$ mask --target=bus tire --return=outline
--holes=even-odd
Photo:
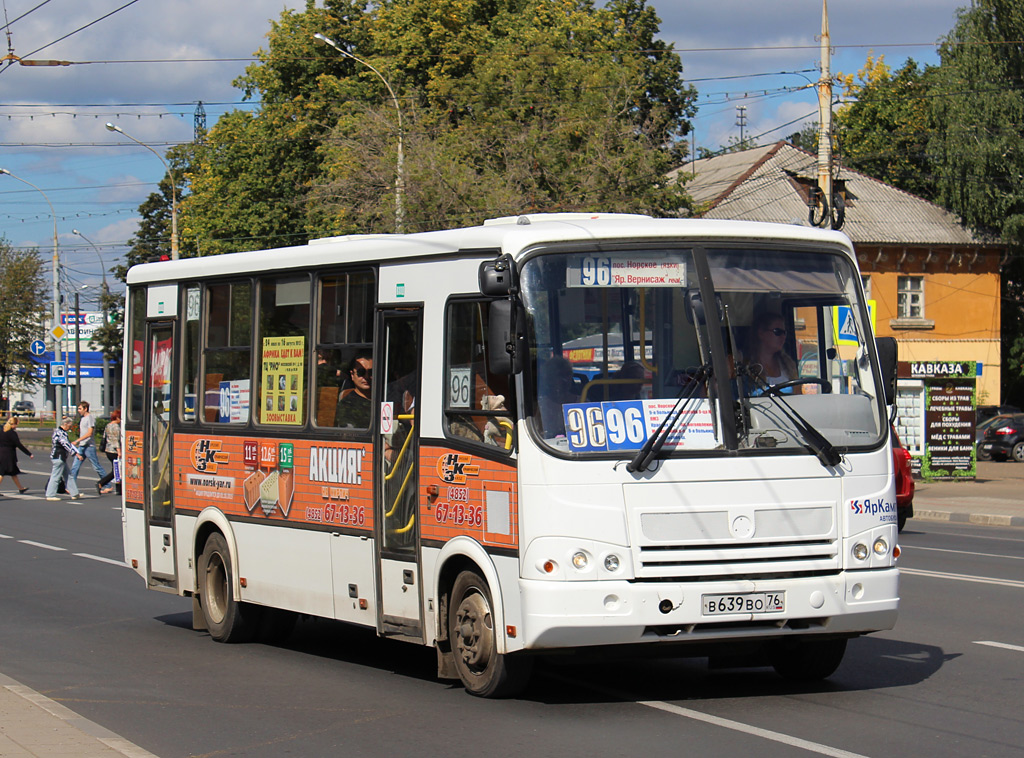
[[[805,682],[824,680],[837,670],[844,656],[847,643],[845,637],[836,639],[806,639],[781,643],[772,653],[772,666],[779,675],[788,680]]]
[[[532,669],[532,658],[519,655],[499,654],[493,620],[491,595],[486,582],[474,571],[463,571],[457,577],[452,588],[448,617],[449,638],[456,670],[467,691],[475,696],[493,698],[509,697],[520,693],[528,683]]]
[[[237,642],[248,641],[252,635],[251,625],[245,615],[243,605],[233,598],[233,577],[231,571],[231,555],[226,541],[221,534],[215,532],[207,538],[199,563],[199,583],[200,601],[210,635],[217,642]]]

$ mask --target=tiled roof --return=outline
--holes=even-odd
[[[771,145],[694,161],[671,172],[669,176],[695,174],[685,185],[695,203],[697,214],[705,218],[809,224],[806,188],[817,181],[816,157],[783,141]],[[987,242],[959,224],[955,216],[937,205],[850,169],[842,168],[838,178],[845,182],[847,201],[843,230],[855,244],[981,245]]]

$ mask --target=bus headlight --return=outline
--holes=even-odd
[[[608,554],[604,559],[604,566],[607,571],[612,572],[618,571],[621,565],[619,556],[615,554]]]
[[[578,570],[585,570],[588,566],[589,560],[587,554],[582,551],[577,551],[572,555],[571,560],[574,567]]]
[[[869,554],[868,548],[866,544],[862,542],[857,542],[854,546],[852,550],[853,557],[858,561],[862,561],[866,560]]]
[[[876,555],[883,558],[888,552],[888,545],[886,541],[883,537],[878,537],[873,544],[873,550]]]

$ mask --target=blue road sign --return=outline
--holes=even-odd
[[[66,370],[66,363],[63,361],[53,361],[49,363],[50,383],[53,385],[67,385]]]
[[[36,356],[42,356],[45,352],[45,343],[41,340],[36,340],[31,343],[30,350],[32,354]]]

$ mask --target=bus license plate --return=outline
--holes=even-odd
[[[702,613],[705,616],[739,614],[756,614],[781,613],[785,611],[785,592],[761,592],[757,593],[717,594],[702,596]]]

